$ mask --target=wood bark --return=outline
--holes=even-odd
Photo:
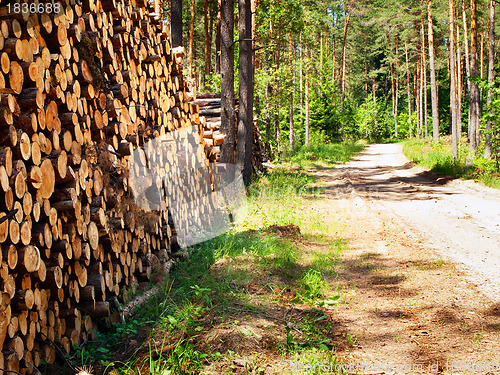
[[[309,67],[307,63],[309,54],[307,42],[305,45],[305,57],[306,61],[305,76],[305,146],[309,145],[310,120],[309,107],[309,71],[308,67]]]
[[[171,27],[172,47],[178,47],[183,45],[183,27],[182,4],[182,0],[171,0]]]
[[[254,64],[252,42],[253,38],[252,31],[252,23],[251,0],[239,0],[239,75],[239,100],[238,131],[237,147],[238,145],[238,164],[243,172],[243,179],[246,184],[250,183],[252,175],[252,154],[253,132],[253,106],[254,84]]]
[[[433,20],[432,11],[432,0],[427,0],[427,10],[428,32],[429,58],[430,87],[431,89],[431,107],[432,117],[433,139],[434,142],[438,142],[439,136],[439,126],[438,103],[438,93],[436,79],[435,57],[434,44]]]
[[[221,45],[222,12],[221,13],[222,5],[222,0],[218,0],[218,7],[216,26],[215,49],[216,49],[215,54],[215,73],[220,75],[221,71],[221,53],[222,53],[221,49],[222,43]]]
[[[494,68],[495,58],[495,0],[489,0],[489,14],[488,37],[488,60],[487,79],[489,84],[493,84],[495,72]],[[492,154],[492,139],[493,123],[491,119],[488,119],[486,126],[485,143],[484,158],[491,158]],[[487,97],[487,108],[490,116],[494,116],[494,109],[490,107],[493,99],[493,90],[488,90]]]
[[[235,163],[236,140],[235,123],[234,94],[234,24],[234,4],[233,0],[222,0],[221,5],[221,76],[222,106],[221,123],[222,121],[221,131],[225,137],[225,141],[222,147],[221,152],[220,161],[226,163]]]
[[[209,15],[208,0],[204,0],[204,69],[203,82],[205,90],[206,90],[207,77],[211,74],[211,45],[209,29]]]
[[[345,74],[346,67],[347,39],[347,34],[351,13],[348,8],[345,15],[344,34],[342,50],[341,57],[341,71],[339,75],[341,81],[340,86],[340,106],[339,111],[344,112],[345,100],[345,94],[346,72]],[[341,129],[341,140],[344,140],[344,126],[342,122]]]
[[[289,150],[292,151],[294,147],[294,138],[295,134],[294,125],[294,94],[295,76],[295,72],[293,68],[293,61],[294,49],[291,32],[289,32],[288,49],[289,54],[290,76],[290,82],[289,105]]]
[[[196,216],[179,218],[184,227],[208,222],[211,202],[196,202],[197,192],[213,189],[213,177],[208,161],[215,162],[224,143],[220,119],[200,117],[200,109],[220,114],[221,96],[205,94],[198,103],[194,89],[184,75],[185,49],[181,46],[172,48],[169,30],[163,28],[157,5],[152,2],[120,0],[98,2],[66,2],[65,15],[54,18],[42,14],[39,24],[31,24],[40,47],[29,62],[19,58],[16,45],[28,45],[29,21],[19,18],[21,35],[9,38],[22,41],[7,42],[0,58],[0,122],[0,192],[0,237],[2,265],[0,269],[0,347],[10,370],[28,374],[43,360],[50,364],[56,362],[55,345],[66,353],[87,338],[96,339],[96,317],[107,317],[116,306],[108,303],[132,285],[149,281],[152,274],[179,257],[179,242],[164,195],[154,193],[159,181],[175,177],[185,165],[184,155],[192,162],[199,155],[207,170],[176,187],[162,186],[165,190],[185,197],[187,211],[195,211],[198,204],[203,208]],[[188,134],[201,141],[188,144],[181,157],[175,153],[145,146],[150,141],[166,133],[182,135],[166,144],[184,145]],[[153,210],[141,208],[132,189],[132,179],[141,177],[147,166],[160,179],[144,178],[146,202]],[[254,123],[255,136],[251,144],[258,165],[260,135]],[[8,89],[1,88],[3,76],[7,78]],[[0,48],[4,39],[0,32]],[[31,59],[30,53],[21,56]]]
[[[453,0],[449,0],[449,20],[450,42],[449,56],[450,70],[450,103],[451,121],[452,143],[452,155],[455,161],[458,159],[458,138],[456,125],[457,123],[457,118],[456,113],[457,109],[456,100],[456,72],[455,49],[455,32]]]
[[[479,104],[480,98],[478,85],[471,80],[479,76],[478,47],[477,14],[476,5],[477,7],[477,0],[471,0],[470,6],[471,20],[471,55],[470,81],[469,104],[470,117],[469,126],[469,132],[470,136],[469,143],[469,154],[474,156],[477,151],[479,140],[479,131],[480,113]]]
[[[195,0],[191,0],[190,13],[190,25],[189,44],[188,65],[188,75],[191,80],[193,77],[193,66],[194,44],[194,32],[195,10]]]
[[[406,62],[407,90],[407,97],[408,113],[409,135],[410,139],[412,136],[412,101],[410,85],[410,77],[409,62],[408,49],[407,42],[405,42],[405,54]]]
[[[422,67],[422,79],[423,83],[422,87],[423,93],[423,102],[422,106],[423,112],[424,132],[424,136],[427,140],[428,136],[428,126],[427,95],[427,64],[425,48],[425,23],[422,17],[421,24],[421,45]]]
[[[471,76],[470,65],[470,56],[469,47],[470,49],[469,41],[468,26],[467,28],[468,23],[466,11],[465,0],[462,0],[462,23],[464,30],[464,36],[465,58],[465,64],[467,80],[467,92],[470,93],[471,89],[471,82],[469,78]],[[471,127],[468,125],[468,138],[470,139],[471,136],[470,131]],[[468,124],[470,124],[470,109],[468,112]]]

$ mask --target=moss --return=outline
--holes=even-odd
[[[105,85],[105,81],[102,73],[102,69],[96,61],[97,50],[96,47],[98,40],[97,41],[98,36],[93,33],[83,33],[81,39],[81,40],[77,47],[79,58],[86,61],[93,79],[92,85],[96,91],[103,89]]]

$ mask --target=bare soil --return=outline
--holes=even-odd
[[[234,286],[245,290],[247,300],[226,307],[226,315],[208,314],[204,318],[204,328],[194,340],[199,351],[222,354],[221,360],[206,360],[202,374],[278,374],[299,373],[307,368],[307,359],[297,356],[297,351],[282,350],[286,342],[294,341],[299,344],[307,342],[303,324],[314,322],[315,337],[324,337],[330,357],[317,356],[327,367],[317,367],[315,373],[329,373],[335,365],[344,364],[344,373],[373,374],[419,373],[466,374],[500,374],[500,305],[497,262],[499,250],[500,194],[478,185],[464,183],[430,173],[409,163],[402,155],[398,145],[372,145],[352,161],[334,168],[317,167],[307,171],[317,177],[318,185],[325,189],[321,199],[311,199],[301,210],[321,217],[325,224],[329,226],[331,238],[343,238],[347,246],[335,268],[336,276],[328,279],[332,289],[341,293],[340,304],[330,306],[313,306],[297,303],[297,281],[293,276],[301,273],[300,264],[288,275],[275,270],[263,272],[252,257],[237,259],[226,258],[216,263],[210,272],[228,278],[228,270],[247,272],[248,281]],[[266,230],[292,241],[303,254],[324,254],[325,263],[329,261],[330,248],[323,243],[303,236],[296,226],[273,227]],[[274,287],[286,284],[285,288]]]

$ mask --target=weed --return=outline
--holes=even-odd
[[[440,259],[436,260],[435,259],[432,263],[433,268],[438,268],[442,267],[445,263],[444,260]]]
[[[447,175],[468,179],[478,180],[487,185],[493,187],[500,188],[500,176],[498,172],[495,160],[488,160],[476,155],[471,166],[467,164],[466,157],[466,153],[463,153],[462,158],[457,161],[453,160],[451,150],[451,144],[443,141],[435,145],[429,141],[423,140],[408,140],[403,142],[403,150],[406,156],[411,160],[428,168],[437,173]]]
[[[345,333],[344,332],[343,337],[346,339],[349,346],[352,347],[356,344],[357,340],[357,339],[354,335]]]
[[[309,303],[315,303],[319,298],[323,297],[322,291],[326,286],[321,274],[318,270],[310,269],[305,272],[300,282],[301,289],[299,298],[303,301]]]
[[[287,161],[303,168],[323,163],[328,165],[332,165],[341,162],[346,162],[355,154],[361,151],[365,146],[360,143],[345,143],[341,144],[320,144],[300,147],[295,149],[294,151],[285,157],[285,161]]]
[[[476,344],[477,348],[479,349],[481,346],[482,335],[478,333],[474,333],[473,335],[473,339]]]
[[[135,312],[134,318],[123,325],[117,325],[105,335],[98,335],[99,344],[81,349],[79,353],[83,365],[91,361],[101,362],[121,374],[192,374],[201,372],[205,362],[232,363],[240,354],[226,337],[218,335],[217,328],[226,325],[234,328],[241,340],[261,340],[260,330],[247,325],[249,319],[237,311],[276,318],[273,307],[269,310],[267,304],[283,308],[283,302],[275,298],[279,289],[297,291],[296,301],[318,306],[334,305],[341,301],[348,303],[347,293],[331,295],[329,284],[336,275],[335,268],[347,244],[342,238],[332,238],[332,229],[320,215],[313,215],[303,210],[306,200],[319,199],[320,189],[309,189],[314,178],[300,171],[278,167],[257,179],[248,189],[249,214],[243,223],[223,235],[187,249],[189,258],[175,265],[158,296],[152,298]],[[290,317],[284,333],[276,335],[276,328],[265,326],[266,333],[281,337],[272,347],[313,365],[326,360],[330,363],[337,363],[330,337],[334,328],[326,314],[313,307],[309,312]],[[364,147],[358,144],[326,145],[297,150],[286,158],[288,162],[306,167],[318,163],[334,163],[346,160]],[[149,327],[156,329],[140,353],[136,353],[124,363],[110,360],[114,351],[114,346],[132,336],[141,338],[140,333]],[[287,226],[291,224],[300,228],[300,234],[268,230],[270,225]],[[318,245],[304,250],[302,239],[314,238]],[[354,346],[356,339],[351,337]],[[307,373],[320,373],[314,370]]]

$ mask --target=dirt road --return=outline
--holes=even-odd
[[[400,145],[388,144],[369,146],[349,162],[333,168],[314,168],[308,172],[317,176],[318,186],[323,187],[325,200],[311,204],[311,210],[320,213],[349,245],[338,268],[338,287],[346,296],[347,304],[331,311],[331,315],[345,331],[344,335],[356,337],[358,346],[341,354],[345,363],[389,364],[388,368],[368,367],[356,370],[360,373],[423,373],[464,374],[469,373],[492,374],[491,369],[480,365],[500,362],[500,302],[500,192],[469,181],[452,180],[429,172],[410,163],[404,156]],[[465,363],[477,366],[472,370],[466,366],[452,366],[458,363]],[[397,369],[402,364],[418,367],[409,369]]]
[[[455,263],[464,268],[470,280],[476,284],[494,300],[500,301],[500,191],[471,181],[454,180],[434,174],[414,165],[402,154],[402,145],[392,144],[375,144],[369,146],[348,163],[343,164],[332,170],[325,170],[320,173],[321,178],[328,187],[327,192],[355,209],[366,204],[372,209],[384,211],[384,214],[404,224],[421,244],[435,251],[442,257]],[[369,222],[359,224],[369,226]]]

